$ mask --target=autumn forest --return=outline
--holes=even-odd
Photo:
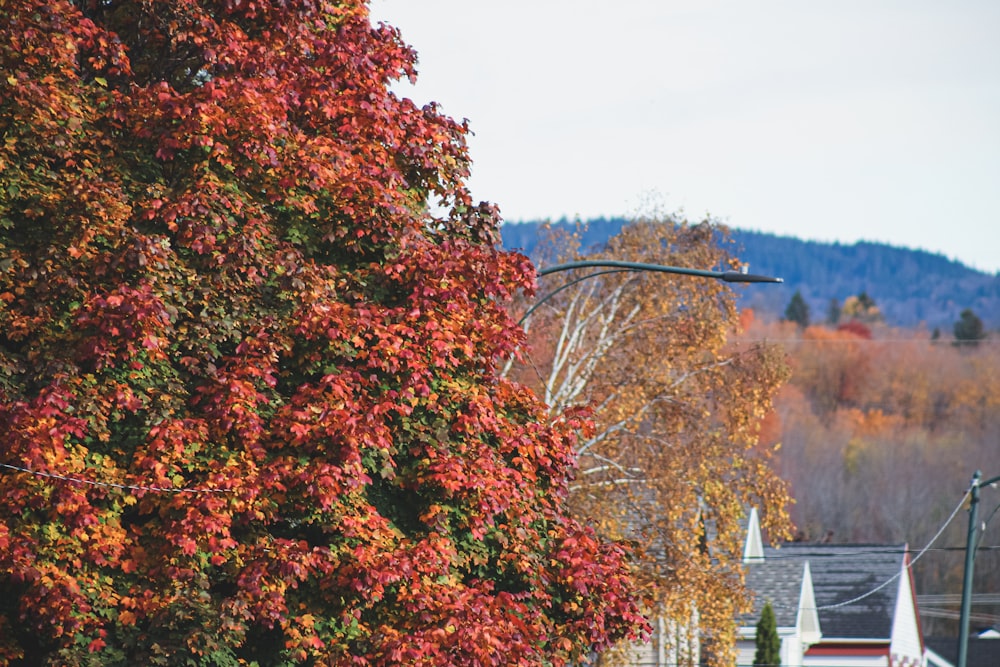
[[[790,512],[799,533],[798,538],[813,541],[880,543],[908,543],[915,553],[927,545],[964,495],[977,468],[987,476],[996,476],[1000,443],[1000,346],[994,337],[975,345],[954,345],[949,341],[933,340],[925,329],[899,329],[876,323],[867,330],[813,326],[803,329],[792,323],[754,321],[742,336],[746,340],[772,340],[786,349],[792,370],[789,381],[778,394],[775,413],[768,419],[763,439],[781,446],[777,458],[781,475],[789,481],[795,502]],[[913,569],[918,595],[960,593],[967,517],[962,511]],[[995,526],[986,532],[977,560],[977,590],[995,590],[999,583],[1000,555],[989,547],[1000,544]],[[925,633],[949,634],[958,604],[949,606],[921,605]],[[976,606],[980,624],[995,623],[1000,609]],[[1000,502],[1000,494],[982,495],[990,510]]]

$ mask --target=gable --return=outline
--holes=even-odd
[[[803,581],[801,589],[799,608],[799,626],[803,644],[809,645],[817,642],[821,639],[822,635],[817,609],[809,561],[803,565]]]
[[[743,562],[745,563],[764,561],[764,552],[762,538],[757,508],[751,508],[747,522],[747,527],[746,538],[744,543]]]
[[[910,571],[907,567],[909,560],[907,557],[902,567],[906,568],[899,580],[896,603],[891,636],[890,654],[894,656],[919,657],[923,655],[923,649],[918,611]]]

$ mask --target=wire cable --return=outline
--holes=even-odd
[[[811,551],[808,555],[791,553],[768,553],[766,561],[795,560],[807,560],[811,561],[834,558],[839,559],[862,557],[873,555],[900,554],[909,553],[908,549],[881,548],[872,544],[870,549],[853,549],[849,551],[836,551],[838,545],[830,543],[831,551],[819,553]],[[932,547],[924,550],[929,553],[965,552],[966,546],[944,546],[942,547]],[[985,545],[978,547],[977,551],[1000,551],[1000,545]]]
[[[938,345],[949,348],[955,347],[956,341],[949,339],[934,340],[927,338],[876,338],[868,339],[864,338],[810,339],[766,338],[747,338],[733,337],[730,342],[737,343],[796,345],[800,344],[819,345],[828,344],[832,345],[855,344],[873,345],[886,344],[919,344]],[[1000,344],[1000,338],[979,339],[976,344]],[[957,344],[959,348],[975,349],[972,345]]]
[[[828,605],[816,606],[817,611],[822,610],[833,609],[847,606],[873,595],[901,577],[904,571],[908,571],[930,548],[933,544],[943,533],[947,527],[954,519],[965,503],[966,498],[970,496],[971,489],[965,492],[960,501],[947,519],[923,549],[901,570],[877,587],[863,594],[842,602]]]
[[[863,594],[842,602],[814,607],[815,611],[834,609],[850,605],[871,596],[900,578],[904,571],[908,571],[926,553],[933,550],[932,545],[944,532],[964,505],[971,492],[971,489],[966,491],[953,511],[926,545],[905,567],[877,587]],[[859,551],[819,554],[789,554],[785,556],[778,554],[773,554],[767,557],[767,560],[782,558],[793,558],[807,561],[817,558],[842,558],[855,556],[863,554],[883,554],[890,553],[903,554],[907,551],[881,550],[873,548],[869,551],[857,552]],[[784,609],[797,609],[799,606],[771,600],[772,607],[780,607]],[[830,545],[833,550],[838,545]]]
[[[39,471],[3,463],[0,463],[0,467],[41,477],[77,484],[131,491],[178,493],[229,493],[231,489],[188,487],[184,488],[132,485],[96,481]]]

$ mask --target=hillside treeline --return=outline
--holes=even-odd
[[[731,253],[747,263],[751,271],[783,277],[785,283],[766,287],[741,289],[740,307],[752,308],[763,316],[780,316],[793,295],[798,291],[808,304],[815,323],[823,322],[832,302],[841,303],[851,296],[866,292],[878,303],[888,324],[905,327],[925,326],[931,331],[936,328],[947,334],[964,309],[972,309],[990,329],[1000,328],[1000,276],[977,271],[938,254],[877,243],[861,242],[853,244],[823,243],[737,229],[732,231]],[[565,221],[553,223],[554,228],[581,229],[581,248],[600,249],[621,229],[626,220],[598,218],[581,224]],[[506,223],[502,229],[504,246],[534,256],[542,222]]]
[[[792,374],[776,400],[776,412],[763,428],[765,442],[779,444],[779,472],[790,484],[795,503],[790,511],[802,541],[880,543],[908,543],[915,553],[923,549],[957,508],[977,468],[988,478],[1000,474],[1000,342],[993,337],[964,347],[934,340],[922,329],[810,326],[803,329],[787,322],[754,322],[743,335],[744,340],[779,342],[787,352]],[[968,516],[963,507],[914,568],[917,594],[960,594]],[[976,562],[976,592],[996,591],[1000,584],[1000,520],[988,524]],[[941,617],[957,611],[957,605],[950,609],[927,607],[924,622],[929,635],[953,628]],[[1000,503],[1000,489],[983,489],[981,513],[985,520]],[[1000,608],[976,606],[973,610],[983,625],[1000,622]]]

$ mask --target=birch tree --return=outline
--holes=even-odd
[[[532,347],[509,372],[534,385],[554,416],[583,405],[592,411],[596,429],[578,443],[578,473],[571,487],[571,506],[605,535],[630,540],[635,546],[643,591],[650,612],[681,624],[696,622],[719,662],[730,654],[736,614],[746,603],[741,566],[742,519],[750,505],[760,508],[763,526],[776,538],[787,536],[787,488],[771,467],[771,451],[758,446],[758,428],[787,372],[782,352],[769,345],[731,343],[731,335],[740,327],[734,292],[727,284],[695,277],[599,269],[552,274],[541,281],[538,298],[525,322]],[[694,224],[673,217],[640,219],[630,224],[601,251],[586,257],[653,263],[700,269],[736,269],[738,264],[728,251],[727,229],[710,221]],[[573,236],[549,239],[550,252],[540,262],[559,262],[583,257]]]

